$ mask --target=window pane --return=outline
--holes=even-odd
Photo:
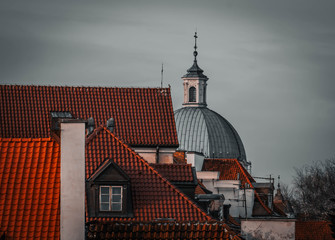
[[[196,102],[196,88],[194,87],[190,87],[189,90],[189,102]]]
[[[109,203],[109,195],[101,195],[101,202],[107,203],[105,202]]]
[[[100,206],[100,210],[103,211],[109,211],[109,203],[101,203]]]
[[[121,211],[121,203],[112,203],[112,211]]]
[[[112,198],[112,202],[115,203],[121,202],[121,195],[113,195]]]
[[[112,194],[121,194],[121,187],[113,187],[112,190]]]
[[[101,194],[109,194],[109,187],[101,187]]]

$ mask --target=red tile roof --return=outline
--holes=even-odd
[[[253,184],[252,183],[256,181],[252,178],[252,177],[237,159],[205,159],[203,166],[203,171],[219,171],[220,173],[220,180],[237,180],[237,176],[239,175],[239,179],[241,180],[242,187],[245,187],[246,182],[251,188],[253,188]]]
[[[16,239],[35,239],[40,238],[59,239],[59,217],[60,211],[59,206],[60,184],[60,149],[59,144],[50,138],[28,139],[0,139],[0,236],[4,231],[7,236]],[[151,221],[159,218],[172,218],[178,221],[203,221],[212,220],[209,216],[165,179],[142,158],[118,139],[105,128],[99,128],[87,142],[86,151],[86,177],[91,176],[104,162],[106,158],[110,158],[123,169],[130,178],[132,191],[134,218],[109,218],[97,219],[110,221],[119,220]],[[97,220],[92,218],[86,220]]]
[[[241,180],[241,184],[244,189],[247,183],[250,187],[250,188],[254,188],[253,183],[256,182],[248,172],[241,164],[237,159],[205,159],[203,166],[203,171],[219,171],[220,173],[219,179],[222,180],[237,180],[237,176],[239,175],[239,180]],[[255,200],[259,202],[264,209],[268,214],[272,214],[273,212],[272,210],[267,207],[261,199],[258,193],[255,190]]]
[[[60,150],[59,145],[50,138],[34,139],[0,139],[0,235],[5,232],[6,236],[12,239],[59,239],[59,229],[60,217],[59,213],[60,179]]]
[[[99,128],[99,130],[95,131],[94,136],[87,144],[86,151],[86,176],[92,175],[107,158],[111,159],[129,176],[131,184],[134,214],[134,218],[105,218],[99,220],[110,221],[128,220],[137,221],[151,221],[160,218],[172,218],[178,221],[204,221],[212,219],[186,196],[163,177],[141,157],[130,148],[123,143],[105,128]],[[96,220],[96,218],[91,218],[87,220]]]
[[[106,222],[108,223],[92,222],[88,223],[88,240],[101,239],[163,239],[191,239],[206,240],[204,239],[223,240],[227,239],[237,240],[242,239],[235,233],[227,229],[227,224],[220,222],[169,222],[156,221],[152,222]]]
[[[121,138],[125,142],[131,145],[146,145],[177,146],[178,142],[173,111],[172,102],[169,88],[118,88],[96,87],[75,87],[53,86],[26,86],[0,85],[0,133],[0,137],[9,138],[13,137],[18,138],[31,138],[50,137],[50,111],[70,111],[74,117],[83,119],[94,118],[96,127],[104,124],[112,116],[115,120],[115,134]]]
[[[316,240],[331,240],[333,239],[331,235],[332,234],[331,230],[329,226],[329,222],[323,221],[297,221],[295,224],[295,239],[298,240],[309,240],[307,239]]]
[[[194,182],[195,180],[193,175],[192,166],[191,164],[150,164],[153,168],[157,170],[161,175],[167,179],[172,182]]]
[[[195,194],[206,194],[206,193],[204,189],[206,189],[206,188],[202,182],[198,180],[197,181],[197,185],[195,189]]]
[[[173,155],[173,157],[174,163],[181,164],[187,164],[187,161],[185,155],[185,151],[177,150],[179,151],[175,151]]]
[[[195,194],[206,194],[206,193],[199,184],[198,184],[195,189]]]

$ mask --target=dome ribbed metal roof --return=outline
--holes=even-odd
[[[246,156],[243,144],[237,132],[231,124],[227,120],[217,113],[205,107],[185,107],[175,111],[175,119],[179,143],[179,149],[189,151],[201,152],[208,158],[236,158],[241,161],[246,161]]]

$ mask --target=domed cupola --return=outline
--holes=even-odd
[[[207,106],[206,101],[206,89],[208,77],[203,74],[203,70],[198,66],[197,61],[197,54],[198,56],[197,47],[197,34],[196,32],[194,36],[195,40],[195,43],[193,55],[194,55],[194,61],[192,67],[187,70],[187,74],[186,74],[182,77],[184,86],[184,101],[183,105],[185,106],[194,107],[205,107]]]
[[[203,75],[203,70],[197,65],[197,33],[195,33],[194,60],[192,67],[188,69],[186,74],[182,78],[184,86],[184,99],[183,108],[179,109],[175,111],[175,119],[179,143],[179,149],[182,150],[202,153],[207,158],[236,158],[246,165],[248,165],[243,144],[237,132],[231,124],[227,120],[217,113],[207,108],[206,98],[207,76]]]

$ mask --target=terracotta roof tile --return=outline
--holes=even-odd
[[[59,239],[59,195],[60,191],[59,178],[60,160],[59,162],[60,152],[59,145],[49,138],[29,139],[0,139],[0,214],[0,236],[4,231],[7,237],[15,239],[35,239],[48,237],[48,239]]]
[[[209,194],[205,191],[207,190],[208,191],[204,184],[199,180],[197,180],[197,185],[195,189],[195,194]]]
[[[6,232],[7,236],[17,239],[35,239],[40,238],[59,239],[59,217],[60,211],[59,207],[60,187],[60,151],[59,144],[50,138],[40,138],[38,139],[0,139],[0,188],[1,192],[0,199],[0,232]],[[178,221],[205,221],[212,220],[209,216],[164,178],[142,158],[105,128],[100,127],[88,140],[86,147],[86,177],[91,176],[104,162],[108,158],[117,163],[129,177],[131,182],[134,214],[134,218],[99,218],[100,221],[151,221],[161,218],[172,218]],[[200,236],[207,237],[211,234],[205,226]],[[98,220],[93,218],[88,220]]]
[[[206,194],[206,193],[199,184],[198,184],[195,189],[195,194]]]
[[[60,151],[58,143],[49,138],[45,139],[0,139],[0,164],[1,168],[0,177],[1,194],[0,201],[0,233],[5,231],[7,236],[17,239],[27,238],[32,239],[47,237],[53,239],[59,239],[59,226],[60,164]],[[86,172],[88,177],[103,163],[106,158],[110,158],[122,168],[130,178],[133,191],[134,216],[131,220],[148,221],[160,218],[173,218],[180,221],[208,220],[212,219],[165,179],[143,159],[104,128],[93,138],[87,143],[86,152]],[[101,218],[98,220],[128,220],[127,218]],[[27,151],[33,154],[26,155]]]
[[[251,188],[253,188],[253,184],[252,183],[256,181],[252,178],[252,177],[237,159],[205,159],[203,166],[203,171],[219,171],[220,173],[220,180],[237,180],[237,176],[239,175],[239,179],[241,180],[242,187],[245,187],[246,182]]]
[[[161,175],[167,179],[172,182],[194,182],[195,180],[193,175],[192,166],[191,164],[150,164],[153,168],[157,170]]]
[[[237,159],[205,159],[203,166],[203,171],[219,171],[220,173],[220,177],[219,175],[220,180],[237,180],[237,176],[239,176],[239,180],[241,180],[241,183],[242,187],[245,187],[247,183],[251,188],[254,188],[253,183],[256,182],[248,172],[241,164]],[[272,210],[267,207],[261,199],[259,195],[256,191],[254,191],[255,195],[255,200],[259,202],[264,209],[268,214],[272,214],[273,212]]]
[[[75,87],[53,86],[32,86],[0,85],[0,125],[5,127],[0,127],[0,137],[9,138],[13,137],[20,138],[29,138],[50,137],[50,111],[70,111],[74,117],[83,119],[94,118],[96,126],[103,124],[112,116],[115,120],[115,133],[125,142],[132,145],[146,145],[177,146],[178,142],[176,130],[171,97],[169,88],[118,88],[96,87]]]
[[[181,164],[187,164],[186,156],[185,155],[185,151],[177,150],[179,151],[175,151],[173,155],[173,157],[174,163]]]
[[[295,239],[298,240],[306,240],[310,239],[317,240],[331,240],[333,239],[331,235],[332,234],[331,230],[329,226],[329,222],[323,221],[297,221],[295,224]]]
[[[133,222],[90,222],[87,224],[88,228],[88,240],[99,239],[200,239],[218,239],[222,240],[227,239],[237,240],[241,238],[233,232],[228,229],[226,224],[221,222],[181,222],[167,221],[137,222],[131,221]]]
[[[130,148],[123,143],[105,128],[100,129],[102,130],[96,132],[93,138],[87,143],[86,152],[86,177],[91,176],[106,159],[111,159],[130,177],[133,198],[134,220],[141,221],[150,221],[159,218],[172,218],[181,221],[188,220],[192,221],[199,220],[210,220],[211,218],[205,213],[185,195],[177,189],[168,181],[164,178],[142,158]],[[125,220],[121,218],[106,218],[103,220]],[[87,220],[95,220],[93,218]]]

